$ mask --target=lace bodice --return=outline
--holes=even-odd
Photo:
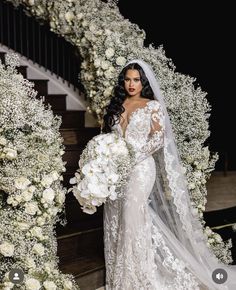
[[[164,115],[159,102],[155,100],[152,100],[147,102],[145,106],[137,109],[132,112],[129,119],[129,123],[124,131],[119,123],[114,125],[113,130],[117,131],[122,136],[132,145],[136,153],[136,162],[139,162],[143,160],[147,157],[152,154],[163,146],[164,136]]]

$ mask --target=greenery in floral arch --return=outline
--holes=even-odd
[[[57,242],[54,225],[58,222],[64,225],[67,221],[58,214],[64,214],[64,208],[66,189],[61,185],[62,173],[66,170],[62,160],[63,148],[62,139],[59,132],[61,121],[60,117],[54,116],[52,110],[43,104],[43,99],[36,98],[37,91],[33,90],[33,85],[15,70],[19,58],[14,54],[6,56],[6,66],[0,62],[0,278],[0,289],[8,290],[16,287],[21,289],[34,290],[42,289],[51,290],[59,289],[70,290],[80,289],[71,274],[65,275],[58,269]],[[21,268],[25,275],[23,283],[15,285],[9,281],[9,271],[14,268]]]
[[[161,89],[163,93],[171,120],[181,158],[186,171],[192,203],[199,216],[208,239],[209,246],[218,258],[225,263],[232,263],[230,248],[232,247],[231,240],[224,242],[219,234],[213,232],[209,227],[204,228],[205,222],[203,218],[203,213],[207,201],[206,182],[214,168],[218,156],[210,154],[208,147],[204,147],[205,140],[209,137],[208,122],[210,107],[206,99],[206,93],[195,85],[195,78],[176,72],[172,60],[166,57],[163,46],[156,48],[152,45],[144,47],[145,32],[120,14],[119,10],[114,1],[88,0],[8,0],[15,5],[23,4],[29,13],[39,19],[47,21],[50,25],[52,31],[60,35],[77,47],[83,59],[80,77],[86,90],[89,102],[88,111],[95,113],[101,124],[105,106],[109,103],[118,74],[125,63],[130,60],[136,58],[142,59],[150,64],[158,77]]]

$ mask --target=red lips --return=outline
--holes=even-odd
[[[135,89],[133,88],[129,88],[130,93],[131,92],[135,91]]]

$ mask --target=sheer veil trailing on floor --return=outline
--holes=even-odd
[[[232,266],[226,265],[218,261],[207,245],[207,239],[203,232],[201,223],[198,218],[198,214],[194,212],[190,202],[189,192],[187,186],[187,182],[176,146],[169,118],[164,100],[160,90],[158,82],[152,69],[148,64],[141,60],[134,59],[128,63],[138,63],[144,71],[148,79],[154,93],[155,99],[159,101],[162,107],[165,117],[165,126],[164,147],[156,152],[153,156],[155,160],[157,172],[156,180],[152,191],[149,198],[149,204],[153,221],[156,225],[166,236],[176,257],[181,261],[185,262],[188,266],[190,271],[209,289],[236,289],[236,266]],[[226,270],[228,277],[227,281],[222,284],[215,283],[212,279],[212,272],[219,268]]]

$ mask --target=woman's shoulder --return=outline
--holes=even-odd
[[[158,110],[161,106],[159,101],[157,100],[149,100],[147,103],[148,107],[152,110]]]

